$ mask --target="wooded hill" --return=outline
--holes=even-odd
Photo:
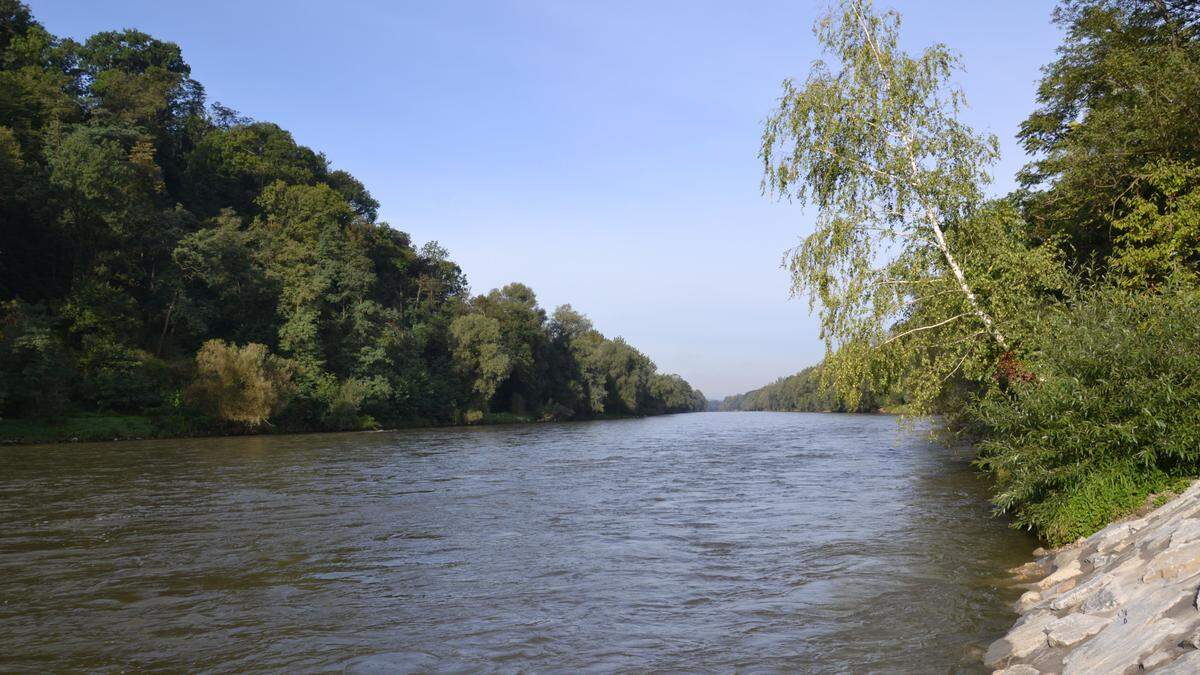
[[[546,315],[531,289],[518,283],[471,298],[464,273],[434,241],[421,246],[377,219],[378,204],[362,183],[273,123],[249,119],[207,98],[177,46],[133,29],[99,33],[82,43],[49,35],[22,3],[0,0],[0,416],[64,420],[82,414],[125,414],[151,418],[150,434],[262,428],[353,429],[401,423],[477,421],[495,413],[554,419],[653,414],[703,409],[704,397],[678,376],[659,374],[651,360],[620,338],[607,339],[569,305]]]

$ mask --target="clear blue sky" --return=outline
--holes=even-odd
[[[827,2],[704,2],[684,1],[309,2],[300,0],[105,0],[31,0],[34,13],[54,34],[82,38],[101,30],[134,27],[178,44],[211,98],[258,119],[276,122],[362,180],[382,204],[381,217],[419,243],[436,238],[464,268],[476,293],[514,280],[530,284],[547,310],[566,302],[589,315],[604,334],[623,336],[670,372],[678,372],[712,397],[744,391],[817,362],[823,353],[805,300],[788,300],[789,281],[779,259],[810,227],[811,217],[796,206],[772,202],[759,194],[758,135],[785,76],[803,77],[817,53],[809,27]],[[911,49],[942,41],[962,52],[968,71],[959,79],[970,100],[969,121],[1000,136],[1004,152],[993,191],[1006,192],[1023,157],[1012,136],[1031,108],[1040,66],[1051,60],[1060,35],[1049,22],[1052,3],[1029,0],[998,2],[879,0],[904,14],[904,40]]]

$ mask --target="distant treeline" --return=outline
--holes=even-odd
[[[378,204],[362,183],[273,123],[250,120],[217,103],[210,105],[177,46],[135,30],[98,33],[82,43],[49,35],[22,3],[0,0],[0,416],[55,419],[82,413],[121,413],[170,420],[180,430],[226,428],[352,429],[416,421],[475,421],[495,412],[543,419],[652,414],[703,409],[705,398],[678,376],[660,374],[651,360],[623,340],[606,338],[568,305],[548,317],[530,288],[517,283],[471,298],[464,273],[435,242],[416,248],[407,235],[377,220]]]
[[[863,391],[852,406],[831,387],[821,385],[822,369],[819,365],[806,368],[793,375],[780,378],[772,383],[746,393],[728,396],[721,401],[719,410],[724,411],[834,412],[873,412],[882,407],[900,404],[904,401],[900,395],[877,395],[867,390]]]

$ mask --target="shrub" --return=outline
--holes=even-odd
[[[1092,533],[1110,521],[1138,509],[1150,494],[1176,488],[1183,478],[1196,475],[1200,451],[1200,290],[1193,282],[1178,275],[1155,293],[1107,288],[1096,290],[1068,307],[1048,316],[1035,339],[1038,347],[1028,360],[1036,378],[995,387],[972,404],[970,414],[983,428],[985,439],[980,445],[979,464],[997,479],[996,506],[1013,517],[1015,524],[1037,531],[1051,544],[1061,544]]]
[[[324,412],[321,416],[322,428],[335,431],[371,428],[374,424],[373,420],[360,418],[359,411],[367,392],[367,384],[352,378],[340,382],[332,376],[328,376],[318,389],[319,397],[324,405]]]
[[[541,408],[539,418],[543,421],[559,421],[572,419],[576,413],[569,407],[558,403],[554,401],[550,401]]]
[[[189,399],[212,412],[221,419],[254,428],[266,424],[270,417],[278,413],[286,406],[294,391],[291,364],[285,359],[272,355],[264,344],[251,343],[242,347],[219,340],[208,340],[196,355],[197,377],[188,390]]]

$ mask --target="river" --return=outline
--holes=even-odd
[[[1015,617],[1005,569],[1026,561],[1035,542],[989,516],[985,485],[962,456],[886,416],[779,413],[708,413],[613,421],[344,434],[251,437],[0,448],[0,670],[346,670],[358,672],[439,671],[607,671],[968,672],[981,669],[972,649],[1002,635]]]

